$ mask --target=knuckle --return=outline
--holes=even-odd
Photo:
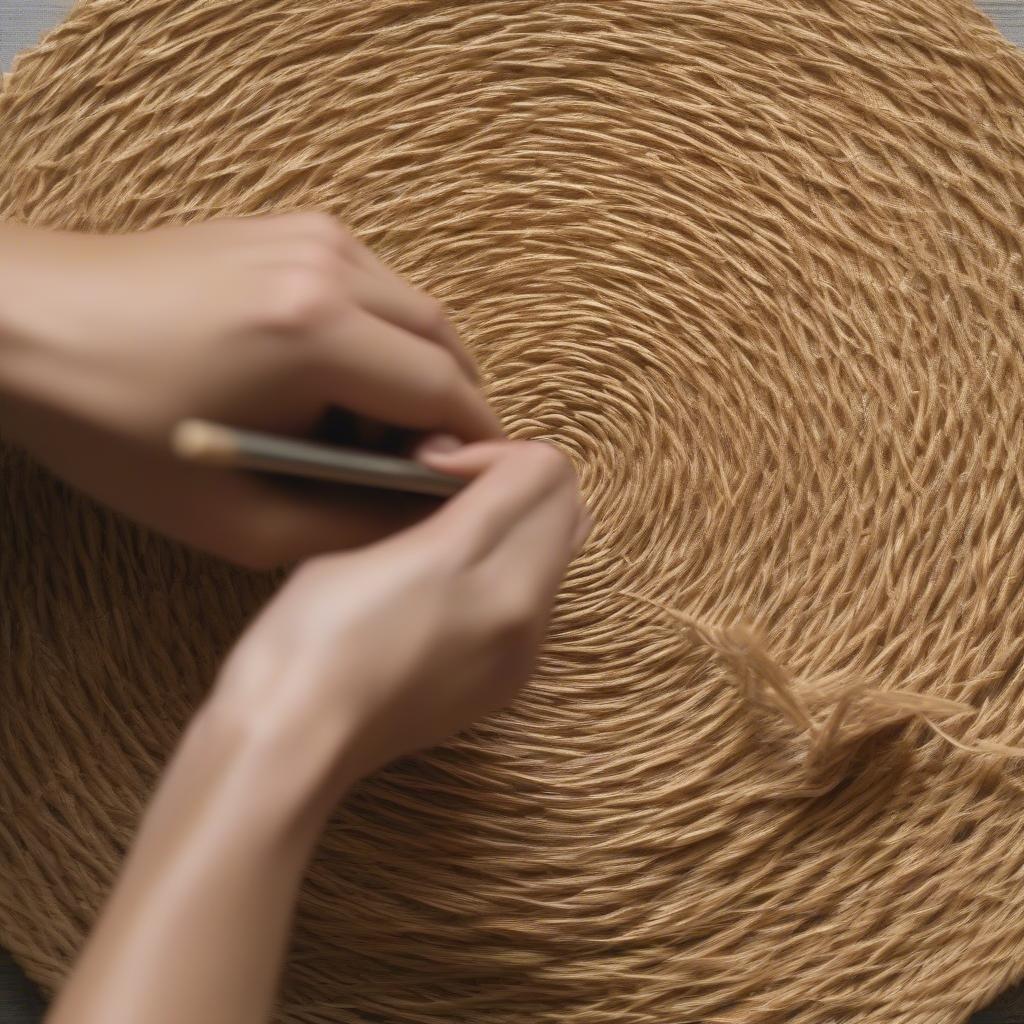
[[[309,215],[310,219],[306,227],[307,235],[334,258],[353,256],[359,247],[359,242],[345,226],[330,214],[313,212]]]
[[[568,457],[552,444],[535,441],[517,442],[519,450],[517,454],[526,468],[535,475],[554,484],[575,485],[575,471]]]
[[[292,333],[302,333],[321,324],[329,311],[334,297],[329,274],[323,269],[306,263],[289,267],[278,274],[266,297],[267,305],[266,319],[271,327]]]
[[[347,233],[344,228],[336,218],[325,211],[311,210],[296,213],[292,215],[293,225],[299,232],[312,239],[318,240],[327,245],[342,239]]]
[[[440,302],[432,298],[425,296],[420,299],[415,315],[416,319],[415,328],[420,335],[435,337],[442,337],[451,330],[449,321],[444,308]]]
[[[330,241],[333,250],[345,259],[354,260],[364,248],[361,242],[350,230],[335,222]]]
[[[454,360],[447,352],[437,351],[432,359],[424,368],[419,383],[423,402],[427,413],[432,419],[441,416],[452,403],[457,400],[459,392],[459,372]]]
[[[526,641],[532,634],[540,610],[538,598],[529,588],[519,583],[509,581],[490,596],[492,612],[492,627],[499,638],[508,643],[521,643]]]
[[[349,254],[359,247],[359,242],[351,232],[335,217],[327,212],[313,210],[300,211],[282,215],[282,222],[288,236],[302,240],[311,245],[318,247],[335,258]]]

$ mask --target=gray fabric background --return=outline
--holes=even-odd
[[[32,45],[46,29],[57,23],[72,6],[71,0],[0,0],[0,70],[8,70],[15,54]]]
[[[14,55],[32,45],[46,29],[55,24],[72,5],[72,0],[0,0],[0,71],[9,70]],[[0,1024],[36,1024],[41,1020],[43,1003],[8,956],[0,950]],[[1024,46],[1024,0],[978,0],[980,6],[1012,41]],[[1002,999],[995,1006],[974,1018],[973,1024],[1024,1024],[1024,996],[1019,989]]]
[[[978,5],[995,23],[1008,38],[1019,46],[1024,46],[1024,0],[978,0]]]

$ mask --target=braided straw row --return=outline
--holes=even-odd
[[[0,96],[0,216],[99,231],[310,206],[333,211],[414,282],[443,300],[483,367],[489,394],[512,435],[554,440],[576,460],[599,527],[569,576],[536,680],[512,708],[443,748],[380,773],[338,811],[304,890],[281,1016],[288,1022],[623,1024],[958,1021],[1024,970],[1024,799],[1015,751],[1024,741],[1024,366],[1020,352],[1024,202],[1024,63],[964,0],[89,0],[17,67]],[[55,986],[94,916],[169,749],[234,634],[272,585],[172,547],[67,492],[11,451],[2,470],[0,797],[0,936],[38,980]]]

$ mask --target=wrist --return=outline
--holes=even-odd
[[[215,692],[190,725],[187,743],[217,752],[233,778],[231,788],[240,795],[238,802],[246,807],[243,813],[259,816],[263,828],[287,841],[314,842],[335,806],[362,775],[357,756],[357,732],[342,717],[264,703],[239,703],[235,695]]]

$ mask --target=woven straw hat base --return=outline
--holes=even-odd
[[[403,274],[444,301],[484,370],[488,393],[512,435],[557,442],[577,463],[599,526],[568,578],[537,678],[512,708],[448,745],[373,777],[337,812],[303,893],[280,1019],[292,1022],[720,1024],[957,1022],[1024,971],[1024,774],[998,751],[1024,742],[1024,365],[1021,358],[1024,62],[965,0],[579,0],[360,0],[83,0],[67,22],[17,65],[0,95],[0,217],[105,232],[311,206],[334,212]],[[0,577],[0,939],[45,986],[57,985],[100,906],[166,757],[232,638],[273,585],[172,547],[74,495],[10,451],[0,467],[4,564]]]

